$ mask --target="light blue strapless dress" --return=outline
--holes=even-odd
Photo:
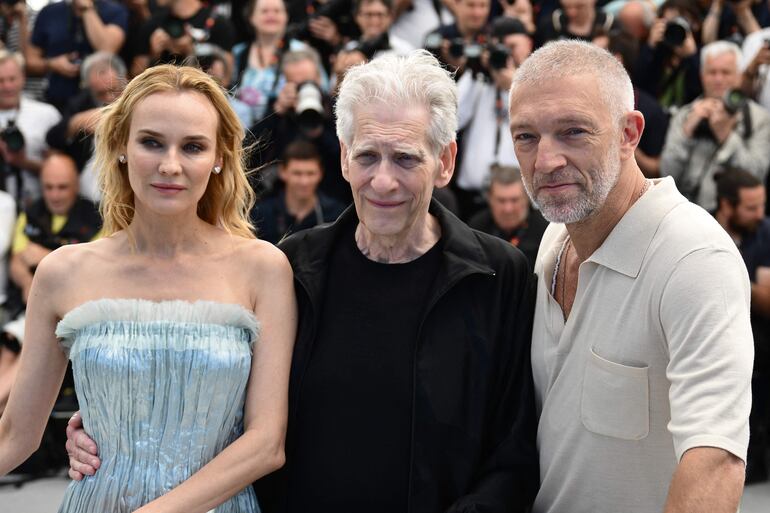
[[[134,299],[102,299],[88,302],[66,313],[55,331],[72,362],[75,385],[85,429],[98,445],[101,466],[95,475],[69,485],[59,513],[129,513],[176,487],[211,460],[242,433],[243,410],[246,386],[250,371],[252,344],[258,339],[259,325],[253,314],[239,305],[205,302],[164,301],[156,302]],[[253,490],[250,486],[216,509],[216,513],[254,513],[259,511]]]

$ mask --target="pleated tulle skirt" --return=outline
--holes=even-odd
[[[85,430],[97,443],[102,464],[96,474],[69,485],[59,512],[64,513],[129,513],[178,486],[212,459],[242,433],[245,392],[250,370],[252,345],[257,340],[259,328],[255,317],[241,306],[209,302],[162,301],[156,302],[134,299],[105,299],[85,303],[66,315],[57,328],[57,335],[70,357]],[[256,513],[258,508],[252,487],[248,487],[216,509],[216,513]]]

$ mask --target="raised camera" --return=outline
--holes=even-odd
[[[690,25],[684,17],[679,16],[670,20],[666,23],[663,37],[663,41],[668,47],[675,48],[682,46],[691,30]]]
[[[23,135],[13,120],[9,120],[5,129],[0,132],[0,137],[10,152],[15,152],[22,150],[25,145],[25,140]]]

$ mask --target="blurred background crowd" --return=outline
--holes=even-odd
[[[527,200],[508,129],[507,92],[518,66],[538,47],[554,39],[579,38],[604,47],[623,62],[635,86],[637,108],[645,115],[646,128],[635,158],[647,177],[673,176],[682,194],[711,212],[740,247],[752,282],[752,309],[756,354],[748,481],[767,480],[770,365],[770,222],[766,219],[765,184],[770,161],[770,0],[212,0],[100,0],[32,1],[1,0],[0,5],[0,327],[0,413],[8,397],[23,340],[24,307],[36,265],[47,254],[61,245],[92,240],[100,235],[99,192],[92,163],[93,132],[103,106],[113,102],[129,79],[159,62],[197,63],[231,92],[230,100],[243,125],[250,154],[251,181],[260,198],[251,215],[260,237],[274,243],[296,231],[334,220],[351,201],[350,190],[341,176],[339,146],[334,127],[335,93],[349,67],[387,53],[402,54],[425,47],[456,73],[459,95],[459,155],[455,175],[450,187],[435,192],[437,199],[473,227],[500,237],[519,247],[533,263],[546,222]],[[70,379],[66,381],[55,410],[65,412],[78,408]]]

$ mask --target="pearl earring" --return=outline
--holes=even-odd
[[[126,163],[126,156],[122,154],[118,156],[118,159],[119,163],[124,164]]]
[[[218,166],[214,166],[213,171],[214,174],[220,174],[222,169],[221,167],[217,165]]]

